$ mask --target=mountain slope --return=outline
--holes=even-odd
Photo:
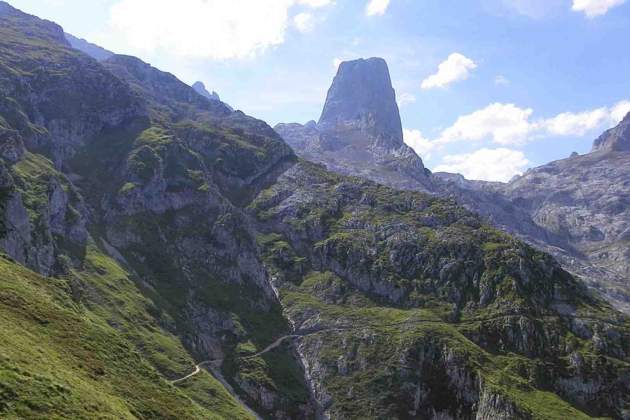
[[[606,292],[619,307],[628,309],[630,305],[630,244],[630,175],[628,171],[630,164],[630,153],[624,151],[600,150],[588,154],[550,163],[529,171],[524,175],[497,189],[505,196],[532,215],[537,224],[566,239],[577,252],[564,258],[568,267],[587,278],[595,280],[595,286]]]
[[[90,417],[97,410],[112,418],[251,418],[245,404],[263,418],[404,418],[550,418],[601,416],[624,418],[630,402],[628,319],[594,296],[549,257],[493,229],[452,201],[393,189],[329,172],[319,165],[301,161],[268,125],[203,97],[177,79],[133,57],[114,56],[102,63],[68,47],[60,28],[0,4],[0,85],[7,98],[1,111],[0,246],[7,255],[0,263],[9,279],[0,286],[0,314],[10,339],[0,343],[0,417]],[[181,382],[201,362],[210,360],[218,363]]]
[[[104,418],[153,418],[157,417],[194,418],[251,418],[248,414],[228,392],[212,376],[207,376],[196,385],[199,394],[207,393],[211,397],[201,401],[192,390],[181,391],[171,385],[160,371],[175,376],[192,369],[193,361],[178,339],[149,314],[158,308],[142,294],[120,266],[91,245],[88,252],[85,269],[57,279],[44,278],[16,264],[5,256],[0,261],[3,280],[0,285],[0,316],[3,328],[3,339],[0,345],[0,381],[1,385],[0,412],[5,418],[93,418],[98,415]]]
[[[395,191],[366,181],[334,175],[313,164],[302,162],[283,174],[275,185],[261,194],[251,206],[263,234],[258,239],[289,318],[299,331],[322,331],[301,341],[299,349],[322,411],[333,418],[535,418],[560,418],[604,415],[624,417],[628,406],[628,321],[623,315],[613,315],[606,304],[590,295],[584,286],[561,269],[553,259],[485,225],[470,212],[449,202],[420,193]]]
[[[64,276],[86,267],[91,242],[124,267],[139,294],[151,302],[137,311],[162,334],[177,336],[178,345],[138,333],[127,345],[143,353],[155,348],[144,362],[157,371],[162,383],[193,371],[192,359],[203,360],[225,354],[226,377],[259,412],[289,413],[308,412],[308,396],[298,363],[292,359],[290,349],[282,346],[274,355],[253,358],[245,366],[236,366],[231,359],[240,351],[264,347],[289,330],[271,290],[266,289],[264,268],[257,260],[253,240],[243,216],[234,204],[251,197],[273,172],[294,156],[269,126],[202,97],[180,81],[133,58],[114,56],[103,65],[69,47],[59,26],[21,13],[1,2],[2,37],[0,42],[3,98],[2,119],[2,249],[17,261],[47,275]],[[181,414],[183,418],[209,417],[228,392],[206,373],[181,386],[199,402],[198,414]],[[125,292],[114,282],[103,290],[101,276],[84,276],[91,296],[96,303],[105,300],[104,292],[114,287],[114,302],[122,303]],[[192,403],[189,397],[172,401],[173,409],[184,413]],[[228,394],[233,409],[229,419],[244,411]],[[169,411],[157,407],[151,416],[169,417]],[[113,330],[125,330],[126,324],[112,319]],[[102,308],[102,316],[109,320],[112,308]],[[175,387],[167,387],[166,394],[182,394]]]
[[[627,231],[630,227],[630,217],[627,213],[630,176],[628,172],[630,116],[598,139],[591,154],[571,158],[537,168],[507,184],[469,181],[456,174],[428,174],[416,153],[396,152],[381,153],[384,139],[396,139],[395,148],[403,144],[399,117],[386,65],[379,58],[342,63],[332,85],[319,123],[297,124],[280,124],[274,128],[302,158],[323,164],[335,172],[357,176],[399,189],[423,191],[454,200],[483,217],[494,226],[517,236],[533,245],[554,255],[565,267],[586,280],[588,284],[601,292],[619,309],[630,311],[628,254]],[[411,166],[400,162],[402,155],[409,156]]]

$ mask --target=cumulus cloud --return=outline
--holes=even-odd
[[[467,115],[460,116],[453,125],[444,130],[437,141],[441,143],[450,143],[463,140],[480,141],[489,138],[495,143],[504,145],[509,144],[517,144],[525,142],[531,130],[530,118],[534,110],[530,108],[524,109],[511,104],[493,103],[484,108]]]
[[[129,45],[137,49],[151,52],[162,50],[179,56],[215,59],[219,60],[252,57],[284,42],[286,30],[290,22],[291,9],[296,5],[313,9],[333,4],[331,0],[198,0],[181,0],[176,3],[169,0],[119,0],[110,8],[110,22],[115,31],[124,35]],[[301,30],[308,27],[309,19],[305,13],[300,17],[292,19],[296,27]]]
[[[365,12],[367,16],[384,15],[390,3],[390,0],[370,0],[366,7]]]
[[[520,175],[531,163],[521,151],[505,148],[490,149],[486,148],[482,148],[471,153],[445,156],[441,164],[434,168],[434,172],[443,172],[460,173],[469,179],[478,180],[508,182],[514,175]]]
[[[506,145],[520,145],[539,138],[554,136],[582,136],[597,130],[609,128],[619,123],[630,110],[630,101],[622,101],[610,107],[605,107],[579,112],[565,112],[549,118],[533,119],[533,108],[521,108],[513,104],[493,103],[484,108],[458,118],[453,125],[445,129],[435,141],[440,144],[444,144],[462,141],[480,141],[489,140],[495,144]]]
[[[431,152],[436,148],[437,144],[431,141],[424,137],[421,131],[417,130],[407,129],[403,129],[404,142],[413,149],[418,155],[424,159],[431,159]]]
[[[539,123],[539,127],[534,127],[544,130],[553,135],[564,136],[570,135],[583,136],[588,132],[602,125],[611,115],[610,111],[606,108],[599,108],[593,110],[576,113],[568,112],[561,113],[554,117],[544,120]]]
[[[576,12],[581,12],[585,14],[588,18],[594,18],[605,14],[611,9],[618,6],[624,4],[627,0],[573,0],[572,10]]]
[[[455,82],[468,79],[470,72],[477,68],[477,64],[472,60],[459,53],[453,53],[443,62],[439,64],[437,73],[430,76],[423,80],[421,87],[424,89],[438,88],[445,87]]]

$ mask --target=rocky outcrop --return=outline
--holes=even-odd
[[[131,91],[126,84],[106,70],[93,59],[70,48],[67,43],[62,29],[56,25],[13,10],[2,15],[4,35],[0,41],[3,48],[16,50],[14,55],[3,55],[0,73],[0,88],[4,94],[0,107],[10,119],[9,123],[16,129],[20,130],[25,143],[32,150],[47,155],[59,169],[65,160],[75,154],[78,148],[95,139],[101,132],[127,124],[132,120],[146,118],[146,109],[140,98]],[[60,72],[50,72],[50,68],[59,68]],[[32,38],[23,38],[26,31]],[[29,42],[33,38],[38,42]],[[13,72],[8,69],[20,69]]]
[[[332,85],[329,90],[322,114],[318,123],[310,122],[305,125],[295,124],[279,124],[274,128],[300,156],[312,161],[322,163],[331,170],[345,174],[362,176],[398,188],[428,190],[432,188],[431,182],[421,160],[413,150],[404,143],[400,116],[387,65],[384,60],[377,58],[369,58],[341,63]]]
[[[329,90],[323,110],[318,124],[322,131],[326,131],[340,129],[355,128],[365,134],[366,143],[375,138],[386,147],[399,147],[403,144],[402,137],[402,127],[394,90],[391,81],[388,68],[386,63],[381,57],[343,62],[339,65],[338,71]]]
[[[595,152],[599,151],[606,152],[630,152],[630,112],[617,126],[607,131],[594,142],[592,151]]]

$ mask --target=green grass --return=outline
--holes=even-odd
[[[206,378],[205,385],[198,385],[192,396],[209,393],[204,399],[190,397],[185,390],[177,389],[168,382],[164,373],[182,375],[191,371],[194,363],[177,338],[160,328],[147,312],[147,302],[116,263],[93,248],[88,252],[87,272],[75,273],[77,280],[44,278],[6,259],[0,259],[0,319],[4,339],[0,341],[0,418],[93,418],[98,415],[104,418],[233,418],[243,413],[238,404],[213,378]]]

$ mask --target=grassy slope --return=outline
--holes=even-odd
[[[0,346],[0,416],[4,418],[94,418],[97,414],[105,418],[246,418],[250,417],[217,381],[208,374],[192,388],[179,389],[170,384],[161,371],[174,376],[190,372],[194,364],[177,339],[159,326],[148,312],[152,306],[141,294],[122,268],[92,245],[88,251],[86,269],[66,279],[44,278],[6,259],[0,259],[0,314],[3,336]]]

